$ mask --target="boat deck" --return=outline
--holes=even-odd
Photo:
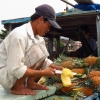
[[[0,100],[45,100],[42,98],[45,98],[54,94],[56,90],[56,87],[49,87],[50,89],[48,91],[44,90],[34,90],[38,93],[37,94],[33,96],[31,95],[19,95],[11,94],[9,90],[5,90],[1,85],[0,87]]]
[[[55,95],[56,87],[52,86],[49,86],[50,89],[48,91],[44,90],[33,90],[37,92],[37,94],[33,96],[31,95],[19,95],[11,94],[9,90],[5,90],[0,84],[0,100],[59,100],[57,99],[66,100],[73,100],[74,98],[73,97],[65,96]],[[94,93],[94,94],[82,100],[95,100],[93,99],[97,100],[100,100],[100,93]]]

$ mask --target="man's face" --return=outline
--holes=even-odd
[[[50,31],[50,29],[51,25],[49,21],[44,21],[44,17],[42,15],[39,19],[39,20],[37,28],[38,35],[43,36],[48,32]]]
[[[86,38],[87,40],[88,38],[88,33],[86,33],[83,29],[82,32]]]

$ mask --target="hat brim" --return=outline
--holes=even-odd
[[[62,29],[57,23],[56,21],[52,20],[48,20],[54,28],[58,29]]]

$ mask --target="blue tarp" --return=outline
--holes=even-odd
[[[85,11],[94,10],[100,10],[100,4],[78,4],[74,5],[74,9],[75,8]]]

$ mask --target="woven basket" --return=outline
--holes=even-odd
[[[86,3],[91,4],[95,3],[92,1],[94,0],[74,0],[79,4]]]

